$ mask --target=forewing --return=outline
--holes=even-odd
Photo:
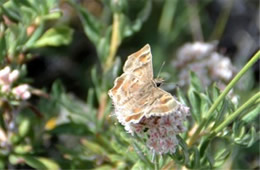
[[[149,93],[147,93],[147,89],[150,89],[145,87],[148,85],[146,84],[137,78],[132,76],[129,74],[124,73],[124,74],[119,77],[115,80],[115,84],[113,88],[108,93],[112,100],[115,108],[115,112],[118,118],[121,123],[127,123],[131,122],[136,123],[140,121],[140,120],[143,116],[147,107],[148,101],[148,97]]]
[[[123,71],[128,74],[130,74],[140,79],[145,82],[149,81],[153,79],[153,75],[152,60],[152,56],[149,44],[148,44],[143,47],[143,48],[136,52],[130,55],[126,61],[124,67],[123,66]]]
[[[114,87],[110,90],[108,94],[112,99],[115,106],[120,106],[125,105],[125,103],[133,98],[139,94],[141,89],[143,89],[151,82],[153,78],[152,61],[152,57],[150,49],[150,47],[147,43],[143,48],[129,56],[125,64],[123,70],[124,72],[121,76],[116,79],[114,83]]]
[[[120,107],[124,105],[135,96],[139,92],[140,88],[144,86],[145,84],[144,82],[137,77],[131,76],[131,74],[123,73],[120,77],[116,78],[115,82],[114,83],[114,87],[111,89],[110,89],[108,93],[111,98],[112,99],[115,106],[116,107]]]

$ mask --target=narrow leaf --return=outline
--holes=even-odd
[[[79,14],[81,22],[82,22],[85,33],[92,42],[94,44],[97,46],[100,38],[102,25],[100,21],[96,18],[86,9],[75,3],[71,1],[70,2],[77,10],[77,11]]]
[[[193,118],[197,121],[195,122],[199,122],[201,121],[201,117],[200,106],[201,100],[199,95],[196,91],[195,92],[193,88],[190,88],[188,91],[188,96],[191,106],[192,106],[191,111]]]
[[[39,161],[47,168],[45,169],[52,170],[60,170],[61,169],[59,165],[57,164],[59,163],[57,163],[53,160],[47,158],[41,157],[36,159],[38,159],[38,161]]]
[[[243,116],[242,120],[246,122],[247,123],[248,123],[256,119],[256,118],[260,113],[260,104],[259,104],[254,108],[256,109],[254,109],[248,113],[244,116]]]
[[[44,170],[48,168],[40,161],[36,158],[32,156],[26,155],[22,155],[20,156],[24,159],[25,163],[33,168],[38,169]]]
[[[72,39],[72,36],[73,32],[71,28],[64,26],[59,26],[61,27],[51,28],[44,33],[39,40],[37,40],[33,46],[35,48],[37,48],[47,46],[56,46],[65,45],[69,44]]]

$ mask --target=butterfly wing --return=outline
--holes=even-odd
[[[169,93],[159,88],[155,87],[152,92],[151,96],[153,96],[151,101],[150,102],[150,109],[146,112],[145,116],[147,117],[154,116],[163,116],[168,115],[178,110],[180,105],[180,103]]]
[[[180,103],[169,93],[161,89],[156,87],[151,83],[142,90],[140,91],[141,93],[130,100],[126,103],[126,107],[119,111],[125,115],[121,115],[124,119],[125,122],[129,122],[138,123],[144,115],[147,119],[148,118],[152,116],[165,116],[170,114],[178,110],[180,105]],[[124,109],[127,108],[129,109]]]
[[[129,56],[128,57],[123,68],[123,70],[124,72],[132,75],[133,76],[137,77],[143,81],[144,83],[153,79],[153,75],[152,60],[152,56],[149,44],[148,44],[143,47],[143,48]]]
[[[150,93],[146,91],[152,89],[146,86],[152,86],[153,73],[152,64],[152,57],[149,44],[147,44],[140,50],[135,53],[129,56],[125,64],[123,69],[124,73],[119,77],[115,81],[114,86],[108,93],[111,98],[113,102],[115,107],[115,111],[118,117],[122,117],[122,121],[129,122],[138,122],[142,118],[145,111],[144,110],[147,101],[141,101],[140,98],[144,98],[144,96]]]
[[[114,81],[114,86],[108,93],[109,95],[112,99],[115,106],[119,106],[123,105],[132,98],[137,95],[142,88],[153,79],[152,58],[151,52],[150,50],[150,46],[147,44],[140,50],[133,54],[129,56],[125,64],[123,69],[124,73]]]

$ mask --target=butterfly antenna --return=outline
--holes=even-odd
[[[159,77],[159,76],[164,65],[165,65],[165,61],[164,61],[161,66],[159,72],[157,76],[158,79]]]

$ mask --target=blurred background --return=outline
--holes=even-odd
[[[148,43],[150,44],[152,48],[155,76],[163,62],[169,63],[176,59],[177,51],[183,44],[199,41],[209,43],[216,41],[217,47],[217,51],[231,59],[233,63],[238,69],[242,67],[259,48],[259,0],[253,0],[249,1],[241,0],[188,0],[184,1],[160,0],[154,0],[146,6],[145,1],[140,1],[131,0],[124,12],[128,15],[130,24],[136,24],[137,15],[143,9],[144,20],[138,31],[127,37],[122,41],[117,54],[121,59],[123,63],[128,55],[138,50]],[[76,10],[65,1],[61,1],[59,5],[63,13],[62,19],[58,20],[59,24],[68,24],[74,31],[72,40],[69,45],[57,48],[47,47],[40,50],[39,55],[28,62],[28,76],[34,79],[33,85],[40,88],[50,86],[58,78],[62,80],[67,89],[81,98],[85,98],[87,94],[87,89],[92,85],[89,80],[91,67],[100,63],[95,46],[84,32],[82,24]],[[91,14],[100,19],[107,25],[112,22],[112,14],[102,1],[95,0],[77,1],[83,8],[88,9]],[[259,67],[255,64],[254,76],[254,80],[259,81]],[[166,63],[164,70],[174,72],[175,68]],[[51,25],[56,23],[47,23]],[[173,79],[175,75],[171,75]]]
[[[29,161],[42,157],[46,157],[50,167],[75,169],[80,168],[126,168],[134,164],[135,160],[128,158],[119,159],[121,153],[116,153],[109,147],[117,147],[119,139],[110,133],[121,135],[121,131],[116,130],[113,118],[108,117],[113,109],[110,99],[106,96],[106,92],[112,87],[114,79],[122,73],[122,66],[128,56],[140,49],[146,44],[150,44],[153,56],[154,77],[160,76],[165,79],[164,89],[175,94],[176,87],[187,88],[189,71],[191,70],[200,75],[201,82],[205,88],[217,81],[219,89],[223,89],[234,76],[259,49],[260,18],[259,0],[109,0],[51,0],[47,2],[31,1],[12,1],[5,0],[1,2],[0,38],[5,39],[7,45],[0,45],[3,52],[1,56],[1,69],[8,65],[21,71],[19,82],[27,83],[36,90],[26,102],[20,100],[18,105],[13,105],[12,101],[8,99],[12,108],[12,118],[7,121],[3,118],[2,131],[8,136],[14,136],[24,130],[24,136],[17,137],[17,141],[1,145],[1,168],[38,168],[34,161]],[[259,140],[247,149],[241,146],[233,147],[233,152],[222,168],[235,169],[260,169],[259,144]],[[230,95],[238,106],[259,90],[259,61],[253,67],[242,79]],[[259,116],[252,123],[259,131]],[[15,146],[21,147],[21,153],[12,151]],[[123,140],[121,147],[127,148],[127,142]],[[20,157],[24,154],[36,157]],[[23,41],[20,35],[27,34]],[[1,110],[3,114],[7,109],[3,107]],[[2,142],[7,139],[1,137]]]

